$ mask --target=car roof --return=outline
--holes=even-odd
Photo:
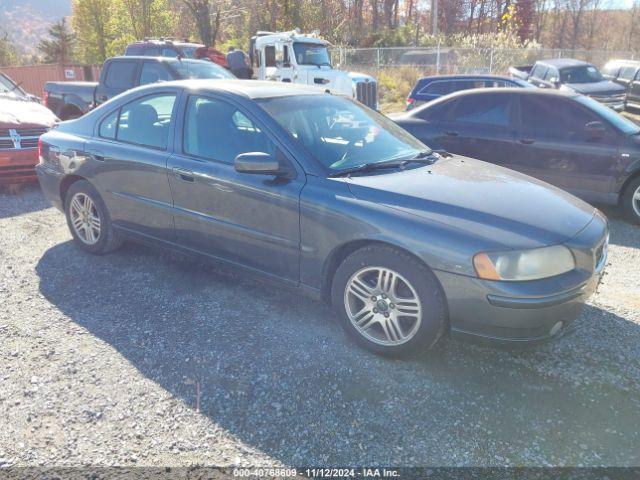
[[[538,63],[559,68],[571,67],[591,65],[590,63],[583,61],[575,59],[567,58],[557,58],[555,59],[543,60],[536,62]]]
[[[262,98],[282,97],[296,95],[320,95],[324,93],[322,89],[318,87],[305,85],[280,82],[251,80],[227,79],[190,79],[186,80],[178,80],[156,84],[151,84],[143,87],[149,89],[161,89],[167,86],[174,86],[186,89],[191,91],[210,92],[224,92],[243,96],[251,99]]]
[[[506,93],[518,95],[552,96],[561,96],[567,98],[575,98],[580,95],[577,93],[568,91],[552,90],[533,88],[497,87],[499,88],[480,88],[464,90],[448,94],[426,104],[426,106],[439,104],[453,98],[468,96],[480,96],[499,93]],[[423,107],[419,107],[416,111]]]
[[[428,81],[445,80],[463,80],[468,79],[493,80],[510,81],[514,80],[510,77],[501,75],[481,74],[459,74],[455,75],[437,75],[418,78],[418,82]]]
[[[155,56],[133,55],[122,56],[118,56],[112,57],[108,60],[114,60],[116,59],[121,60],[139,60],[144,61],[155,60],[159,62],[170,62],[172,63],[177,62],[204,63],[216,65],[212,62],[208,60],[204,59],[184,58]]]
[[[615,65],[624,66],[640,66],[640,61],[636,60],[617,59],[613,59],[608,61],[605,65],[606,66],[611,66]]]

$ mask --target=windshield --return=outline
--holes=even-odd
[[[293,47],[294,52],[297,64],[302,65],[315,65],[320,66],[324,65],[331,66],[331,64],[328,51],[325,45],[310,43],[294,42]]]
[[[4,75],[0,73],[0,94],[12,94],[16,96],[20,97],[24,96],[23,92],[14,82]]]
[[[607,121],[615,128],[627,135],[634,135],[640,133],[640,128],[634,123],[616,112],[610,108],[588,97],[580,95],[581,96],[576,97],[576,100],[596,113]]]
[[[300,144],[314,157],[330,171],[335,172],[357,166],[416,157],[421,153],[430,151],[427,147],[386,117],[362,106],[350,99],[326,94],[315,95],[293,96],[258,99],[259,104]]]
[[[604,78],[595,66],[588,65],[586,66],[582,66],[569,68],[565,68],[560,71],[561,81],[563,83],[591,83],[603,81]]]
[[[231,79],[236,77],[225,69],[209,61],[194,61],[182,60],[180,61],[171,62],[171,66],[177,73],[181,79]]]

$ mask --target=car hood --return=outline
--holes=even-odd
[[[0,128],[8,128],[32,126],[41,126],[50,127],[56,122],[57,118],[51,111],[42,105],[35,102],[3,97],[0,97]]]
[[[606,80],[604,81],[589,83],[568,83],[563,85],[578,93],[587,95],[596,94],[604,95],[608,94],[612,95],[625,93],[626,91],[624,87],[611,81]]]
[[[381,170],[371,175],[352,175],[347,182],[352,193],[358,199],[373,202],[443,224],[464,234],[482,238],[492,243],[509,248],[533,248],[562,243],[576,235],[593,219],[595,208],[565,192],[544,182],[508,169],[477,160],[459,156],[453,157],[441,159],[432,165],[395,171]]]

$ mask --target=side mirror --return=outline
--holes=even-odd
[[[594,140],[598,140],[604,138],[606,134],[606,128],[601,122],[597,121],[593,121],[585,124],[585,130],[587,133],[589,139]]]
[[[260,152],[249,152],[238,155],[235,159],[234,164],[235,170],[240,173],[269,175],[278,175],[282,173],[278,160],[271,154]]]

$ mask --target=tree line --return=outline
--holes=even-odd
[[[541,45],[546,48],[565,49],[596,49],[637,51],[640,41],[640,28],[636,25],[640,17],[640,0],[634,0],[633,6],[626,10],[605,9],[604,0],[73,0],[71,17],[53,24],[49,30],[49,38],[42,41],[39,46],[42,61],[65,63],[99,63],[110,56],[122,54],[127,43],[147,37],[187,38],[224,50],[231,45],[246,49],[251,35],[260,30],[281,31],[300,27],[304,32],[316,31],[334,44],[362,47],[449,45],[515,47],[522,45]],[[0,36],[0,63],[6,64],[16,60],[16,50],[7,37]],[[434,1],[438,1],[437,23],[431,16]],[[508,40],[500,44],[508,30]]]

